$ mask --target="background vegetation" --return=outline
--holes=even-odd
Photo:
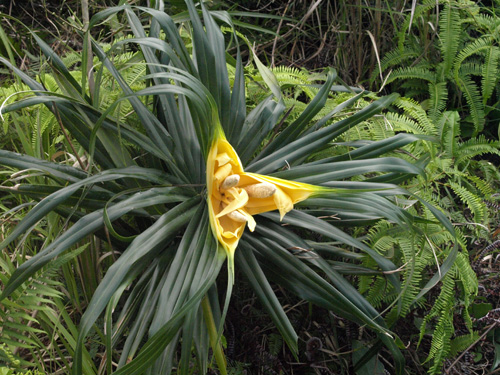
[[[192,315],[171,342],[193,339],[192,345],[171,345],[154,366],[177,373],[223,372],[220,360],[212,360],[212,352],[223,351],[230,374],[312,373],[363,374],[405,373],[410,374],[494,374],[500,364],[498,233],[499,135],[498,29],[500,22],[497,2],[447,1],[280,1],[207,2],[217,24],[202,18],[207,32],[218,35],[217,67],[227,69],[224,84],[212,82],[193,66],[190,70],[212,94],[220,89],[243,93],[238,102],[245,116],[236,123],[261,125],[263,145],[274,139],[276,149],[324,127],[348,123],[324,145],[291,164],[289,172],[278,168],[267,171],[292,180],[327,181],[336,187],[400,189],[359,195],[300,207],[297,213],[321,218],[325,226],[298,226],[299,216],[290,215],[293,232],[274,223],[272,214],[258,220],[263,230],[243,243],[236,259],[236,281],[224,326],[222,345],[209,345],[202,312]],[[161,302],[161,284],[169,287],[165,264],[175,270],[193,249],[172,236],[177,251],[148,259],[143,276],[123,286],[104,312],[82,318],[118,266],[130,241],[155,227],[161,213],[173,209],[177,202],[195,202],[195,198],[163,192],[164,201],[136,211],[81,237],[40,267],[29,266],[79,225],[77,220],[138,198],[135,192],[152,188],[169,189],[163,176],[140,172],[130,180],[115,161],[124,156],[122,168],[132,165],[172,173],[168,158],[150,132],[157,124],[147,113],[167,124],[158,104],[168,96],[154,88],[180,78],[153,66],[172,54],[160,42],[130,40],[147,36],[169,41],[186,67],[204,36],[192,32],[184,0],[164,3],[173,23],[156,23],[142,11],[98,13],[119,5],[158,6],[151,1],[108,2],[96,4],[77,1],[1,4],[0,43],[2,108],[0,190],[0,241],[4,247],[0,261],[2,291],[10,295],[0,301],[0,374],[69,374],[78,355],[82,374],[115,373],[154,335],[165,316],[154,315],[152,306],[170,306],[171,300]],[[338,285],[331,272],[340,273],[367,317],[365,321],[332,303],[334,294],[319,300]],[[284,280],[265,266],[272,254],[284,254],[275,264],[292,264],[297,274],[315,272],[311,280]],[[227,277],[223,271],[207,296],[217,324],[223,313]],[[73,186],[67,200],[42,216],[33,214],[37,201]],[[328,166],[338,174],[312,176],[299,168],[302,163],[317,167]],[[183,122],[196,117],[188,102],[174,97]],[[259,145],[240,154],[244,162],[271,154]],[[112,141],[91,128],[98,122],[123,145],[122,152],[112,148]],[[183,292],[198,285],[186,275],[176,287]],[[391,344],[383,340],[374,321],[392,334]],[[378,257],[391,260],[395,269],[383,271]],[[190,225],[185,231],[197,239],[207,235]],[[31,90],[50,94],[50,102],[26,93]],[[356,246],[375,250],[373,256],[363,256]],[[109,181],[99,180],[106,170],[117,174]],[[284,233],[294,239],[295,249],[279,236]],[[256,251],[260,241],[275,252]],[[431,207],[437,207],[444,217],[439,221]],[[91,16],[95,16],[90,33],[85,34]],[[164,37],[169,26],[179,34]],[[185,162],[187,156],[174,154],[174,160]],[[189,184],[204,183],[194,175]],[[18,269],[32,271],[20,278]],[[133,97],[133,92],[147,92],[145,96]],[[341,229],[346,237],[331,236]],[[287,129],[301,128],[300,136]],[[96,41],[90,54],[90,38]]]

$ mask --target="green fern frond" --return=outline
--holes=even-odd
[[[467,241],[463,231],[458,228],[456,230],[456,241],[458,244],[462,249],[466,249],[467,245]]]
[[[60,90],[56,80],[53,75],[45,74],[41,74],[40,77],[40,81],[48,91],[55,92],[60,92]]]
[[[491,182],[500,180],[500,172],[498,168],[498,167],[489,162],[482,160],[481,162],[477,164],[477,168],[478,172],[482,174],[485,181],[491,183]]]
[[[26,283],[22,284],[14,293],[12,300],[8,299],[1,302],[3,307],[0,311],[0,326],[2,326],[2,342],[10,345],[28,350],[39,350],[46,347],[46,343],[39,342],[37,335],[48,332],[45,329],[41,331],[38,327],[43,327],[44,323],[40,320],[42,316],[57,316],[56,301],[60,301],[61,306],[65,296],[60,290],[62,285],[58,278],[59,267],[64,263],[74,258],[87,248],[88,244],[68,252],[49,264]],[[10,277],[14,269],[12,262],[7,258],[0,258],[0,269],[5,281]],[[31,366],[35,364],[24,360],[18,356],[13,356],[23,366]],[[35,317],[26,312],[39,311]]]
[[[403,92],[405,97],[412,98],[420,98],[424,97],[428,95],[428,91],[427,82],[416,79],[410,79],[400,84],[400,88],[405,90],[401,92]]]
[[[461,282],[464,290],[464,296],[469,303],[473,300],[478,291],[478,281],[477,276],[470,264],[467,253],[462,252],[457,254],[456,262],[454,265],[458,274],[458,278]]]
[[[387,254],[388,252],[394,245],[397,241],[394,237],[388,235],[384,235],[384,236],[377,239],[376,241],[372,242],[373,246],[373,248],[382,254]]]
[[[479,77],[482,76],[482,68],[483,62],[477,59],[470,58],[467,62],[465,62],[461,65],[459,74],[466,76],[475,76]]]
[[[479,191],[479,195],[480,193],[483,198],[489,198],[494,192],[494,190],[490,183],[477,176],[473,176],[465,174],[464,173],[464,177],[473,182]]]
[[[384,278],[379,277],[370,285],[369,292],[366,296],[367,301],[376,308],[380,308],[390,288],[387,282]]]
[[[451,338],[454,332],[453,322],[451,317],[444,310],[442,315],[437,324],[432,336],[431,347],[428,357],[426,361],[432,360],[432,365],[428,371],[429,374],[442,374],[442,367],[445,360],[448,356],[451,349]]]
[[[419,240],[416,238],[410,238],[402,236],[398,236],[398,243],[403,257],[403,261],[406,266],[403,272],[403,277],[404,281],[403,288],[403,292],[401,299],[400,306],[394,307],[400,309],[401,316],[405,316],[408,312],[415,299],[416,295],[420,292],[420,285],[423,278],[422,272],[432,259],[432,253],[423,249],[425,248],[423,238]]]
[[[432,365],[429,370],[429,374],[437,374],[441,373],[441,368],[444,361],[448,355],[451,349],[451,338],[454,332],[453,319],[453,314],[450,314],[453,308],[455,291],[455,285],[454,272],[450,271],[444,278],[442,284],[440,293],[428,315],[424,317],[421,327],[419,345],[423,338],[426,330],[426,326],[434,317],[438,317],[436,325],[432,335],[431,346],[426,362],[432,361]]]
[[[436,82],[436,74],[428,69],[420,67],[403,67],[394,70],[391,72],[386,82],[390,83],[396,80],[401,80],[416,79],[432,83]]]
[[[464,60],[473,55],[479,54],[484,57],[486,51],[490,49],[492,44],[492,38],[487,36],[484,37],[478,39],[471,43],[467,44],[465,48],[461,50],[456,57],[454,63],[454,72],[455,80],[458,81],[459,72],[461,67]]]
[[[73,51],[65,54],[62,58],[62,60],[64,64],[67,68],[71,68],[75,65],[81,63],[82,59],[81,52],[77,52]]]
[[[414,61],[418,57],[420,53],[417,49],[406,48],[402,51],[397,49],[389,52],[385,54],[381,61],[381,68],[383,72],[393,66],[400,65],[408,61]],[[371,75],[370,80],[372,83],[378,78],[380,73],[378,69],[374,69]]]
[[[471,25],[480,30],[484,31],[484,34],[494,34],[495,30],[500,27],[500,18],[492,16],[491,14],[480,13],[475,15],[472,17],[462,18],[462,23],[466,23]]]
[[[469,207],[474,216],[474,221],[478,223],[482,222],[484,218],[486,210],[485,205],[481,197],[479,197],[471,192],[471,191],[460,185],[454,182],[450,182],[450,187],[460,199],[463,202]]]
[[[444,75],[446,76],[451,69],[458,49],[461,32],[461,25],[459,11],[457,8],[448,3],[444,7],[439,17],[439,42],[444,68]]]
[[[500,49],[496,46],[491,46],[488,50],[486,56],[485,61],[483,65],[481,85],[482,87],[482,92],[483,104],[485,104],[491,96],[496,85],[497,79],[499,72],[498,65],[500,57]]]
[[[445,154],[448,158],[452,158],[456,156],[456,153],[458,138],[460,134],[460,118],[458,112],[454,111],[447,111],[442,114],[437,123],[439,130],[442,147]]]
[[[452,339],[450,343],[450,348],[449,357],[454,357],[461,352],[465,350],[476,341],[479,339],[479,334],[476,332],[472,332],[472,333],[459,336]]]
[[[364,122],[361,126],[352,129],[346,133],[346,139],[368,139],[376,141],[386,139],[395,135],[394,130],[394,125],[389,118],[384,115],[379,117],[375,118],[368,122]]]
[[[431,244],[437,248],[448,242],[451,243],[455,241],[455,237],[447,235],[447,233],[440,228],[438,227],[434,228],[430,227],[432,228],[429,231],[430,233],[426,235]]]
[[[299,81],[304,84],[311,82],[311,74],[306,71],[294,67],[282,66],[278,66],[271,69],[273,73],[274,73],[276,77],[282,77],[283,80],[289,79],[291,80],[295,80]]]
[[[419,103],[414,100],[407,98],[398,98],[394,103],[397,107],[403,110],[406,115],[410,117],[415,119],[418,123],[424,130],[423,134],[432,135],[437,135],[437,130],[434,124],[430,120],[425,111]]]
[[[463,300],[464,308],[462,313],[466,326],[471,334],[473,331],[473,324],[472,319],[469,313],[469,306],[473,303],[478,292],[478,281],[477,276],[471,266],[469,259],[468,254],[465,252],[457,255],[456,261],[454,267],[456,267],[458,279],[461,283],[461,287],[463,291]]]
[[[469,76],[465,75],[459,75],[458,79],[458,83],[460,88],[463,92],[469,107],[469,108],[474,125],[474,136],[483,130],[485,120],[484,107],[477,85],[471,80]]]
[[[313,99],[316,94],[318,93],[319,89],[311,86],[312,80],[311,82],[312,75],[302,70],[296,68],[283,66],[279,66],[271,69],[276,78],[283,89],[291,86],[294,90],[294,97],[297,99],[303,92],[309,99]]]
[[[445,109],[448,97],[448,93],[447,86],[446,82],[440,82],[436,83],[429,83],[429,91],[430,97],[428,101],[429,105],[428,107],[428,111],[431,121],[436,122],[443,110]]]
[[[424,318],[420,328],[420,336],[418,344],[419,346],[425,334],[426,328],[426,324],[430,322],[434,317],[439,317],[442,319],[444,315],[449,318],[449,311],[451,311],[452,305],[454,301],[455,287],[455,281],[454,276],[455,270],[451,269],[446,275],[443,279],[439,296],[435,300],[429,312]],[[446,310],[447,314],[441,314]],[[436,349],[431,349],[431,353]]]
[[[470,161],[473,157],[485,154],[493,154],[500,155],[500,142],[487,140],[483,134],[475,138],[472,138],[463,143],[459,143],[457,147],[457,156],[456,163],[459,164],[465,161]]]
[[[411,119],[406,116],[391,112],[386,114],[387,119],[393,128],[398,131],[403,131],[408,133],[417,134],[424,134],[425,131],[423,127],[421,126],[415,121]]]
[[[131,67],[126,70],[126,75],[125,73],[124,78],[128,85],[132,88],[141,88],[145,86],[144,82],[141,81],[144,76],[146,73],[146,64],[133,64],[132,67]]]

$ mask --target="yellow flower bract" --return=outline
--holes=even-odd
[[[316,186],[252,173],[246,173],[236,152],[227,140],[220,134],[218,138],[214,140],[207,159],[207,179],[209,214],[211,227],[217,238],[229,255],[232,257],[247,224],[251,232],[255,230],[256,224],[253,215],[278,209],[282,220],[286,213],[293,209],[293,205],[308,198],[320,188]]]

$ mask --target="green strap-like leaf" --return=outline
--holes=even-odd
[[[243,164],[247,163],[262,143],[269,135],[269,133],[274,127],[283,113],[285,106],[283,102],[276,103],[272,97],[268,97],[257,105],[248,115],[245,120],[243,128],[240,134],[240,138],[235,148]]]
[[[138,356],[132,361],[123,367],[113,373],[117,375],[130,375],[142,373],[160,356],[164,349],[173,339],[182,325],[184,316],[191,310],[199,305],[202,297],[204,296],[214,283],[222,265],[226,257],[223,251],[217,251],[217,245],[211,233],[207,235],[206,246],[203,247],[205,253],[211,256],[213,261],[205,267],[205,271],[199,275],[200,278],[199,287],[169,321],[165,324],[146,342]],[[80,375],[80,373],[73,372],[76,375]]]
[[[392,94],[376,101],[355,114],[348,118],[304,136],[283,147],[271,154],[255,162],[252,162],[246,169],[251,172],[263,174],[268,174],[296,161],[310,155],[310,153],[327,144],[333,139],[350,128],[371,117],[379,112],[395,100],[399,94]]]
[[[304,130],[309,123],[320,110],[324,108],[327,99],[330,93],[330,89],[336,77],[336,72],[332,69],[330,69],[325,83],[321,89],[311,102],[296,120],[283,131],[269,144],[265,148],[259,155],[259,158],[263,158],[271,154],[277,150],[294,141],[295,141]]]
[[[267,276],[277,281],[291,291],[301,297],[320,306],[331,310],[340,315],[359,322],[360,324],[365,323],[371,328],[379,332],[387,332],[386,328],[378,324],[373,318],[366,315],[344,295],[311,268],[291,254],[285,249],[276,243],[266,238],[255,235],[246,237],[239,250],[245,252],[253,251],[260,256],[256,257],[265,271]]]
[[[109,269],[105,278],[99,285],[85,313],[82,317],[80,324],[79,334],[75,353],[73,373],[81,375],[81,355],[86,336],[108,303],[110,299],[116,292],[119,288],[124,286],[124,281],[129,282],[140,274],[149,263],[161,250],[165,248],[166,244],[176,236],[179,230],[185,226],[193,216],[196,211],[194,204],[199,203],[199,199],[196,198],[180,204],[160,217],[154,224],[134,239],[127,249]]]
[[[164,252],[158,258],[153,261],[151,265],[142,275],[139,280],[134,281],[134,288],[124,303],[119,316],[116,320],[116,326],[114,332],[114,337],[113,346],[120,344],[122,348],[120,360],[117,367],[121,367],[134,357],[134,356],[147,336],[151,321],[155,311],[154,307],[158,300],[162,290],[158,286],[166,276],[168,267],[175,253],[171,252]],[[123,343],[124,334],[126,337]]]
[[[159,120],[168,131],[175,145],[187,144],[191,147],[172,149],[172,155],[176,162],[176,166],[187,176],[189,181],[200,181],[202,172],[201,163],[202,155],[198,151],[200,147],[196,138],[195,125],[206,125],[208,121],[189,121],[192,116],[187,107],[177,102],[175,94],[170,91],[156,96],[155,111]],[[133,32],[138,38],[132,39],[133,43],[137,43],[141,46],[142,52],[148,65],[148,69],[151,73],[147,78],[151,77],[156,85],[167,84],[172,81],[167,77],[162,77],[161,74],[170,71],[172,67],[185,74],[187,68],[175,52],[170,44],[156,38],[148,38],[139,18],[128,8],[125,12],[128,18]],[[193,91],[197,92],[204,86],[198,83],[198,87],[193,87]],[[160,61],[157,57],[157,51],[161,52],[160,56],[164,61]],[[128,43],[130,39],[122,41]],[[193,79],[197,84],[199,80]]]
[[[290,180],[295,180],[306,183],[319,185],[326,182],[343,179],[354,176],[377,172],[390,172],[414,174],[424,175],[424,171],[417,166],[409,163],[404,160],[397,158],[388,157],[368,160],[343,161],[332,163],[313,165],[306,164],[283,171],[272,174],[273,176]]]
[[[361,250],[370,256],[380,267],[384,271],[390,272],[387,276],[388,280],[392,283],[398,292],[400,288],[400,280],[394,272],[397,268],[391,261],[383,257],[371,248],[328,223],[310,215],[304,213],[297,210],[292,210],[291,212],[287,213],[283,219],[283,222],[321,234],[329,238],[342,241],[345,244]],[[279,222],[279,214],[271,212],[271,213],[260,214],[271,219],[276,222]]]
[[[70,182],[77,182],[87,177],[87,173],[86,173],[80,169],[61,164],[50,162],[29,156],[20,154],[5,150],[0,150],[0,165],[6,165],[21,170],[31,169],[43,171],[57,178]]]
[[[82,187],[101,182],[115,180],[128,177],[158,183],[170,183],[167,177],[159,171],[137,167],[131,167],[126,169],[112,170],[105,171],[100,174],[96,175],[72,184],[53,193],[44,199],[31,210],[26,215],[23,219],[14,229],[8,237],[0,243],[0,249],[4,249],[7,246],[21,234],[50,212],[63,203],[77,191]]]
[[[160,122],[134,94],[132,90],[116,68],[109,59],[107,55],[96,42],[92,41],[93,50],[96,55],[103,63],[101,69],[106,68],[116,80],[124,94],[128,96],[129,101],[147,132],[151,140],[160,148],[171,149],[173,145],[169,134]]]
[[[80,98],[90,103],[90,99],[87,95],[83,98],[81,97],[82,93],[82,89],[78,82],[74,78],[58,55],[52,50],[48,44],[47,44],[35,33],[32,32],[31,34],[40,47],[42,51],[49,61],[50,64],[53,65],[56,70],[61,73],[65,80],[69,83],[68,88],[70,85],[72,89],[71,92],[73,93],[77,93]]]
[[[229,142],[234,145],[237,145],[242,133],[248,125],[245,121],[246,113],[246,104],[244,68],[243,68],[241,55],[238,44],[237,49],[236,68],[230,106],[231,109],[229,121],[225,124],[223,122],[225,133]]]
[[[86,215],[43,250],[18,267],[11,277],[8,283],[0,296],[0,300],[7,297],[30,277],[54,258],[85,237],[103,227],[104,223],[102,210],[98,210]],[[185,197],[177,195],[173,189],[171,195],[165,192],[152,189],[150,191],[140,192],[116,204],[108,209],[108,214],[111,221],[115,220],[127,213],[133,210],[163,203],[184,201]],[[198,198],[194,198],[178,206],[179,207],[174,213],[178,211],[182,212],[187,211],[198,202]]]
[[[238,268],[244,273],[251,285],[253,290],[268,313],[294,355],[297,356],[298,350],[297,341],[298,337],[294,329],[285,313],[265,275],[262,270],[252,251],[243,251],[237,250],[235,256],[235,260]]]
[[[197,76],[197,72],[194,64],[182,38],[172,18],[165,12],[149,8],[141,7],[137,7],[137,9],[150,14],[158,23],[161,28],[165,33],[167,37],[166,38],[181,61],[191,75]]]
[[[312,165],[348,160],[367,159],[379,157],[387,153],[395,150],[413,142],[422,141],[436,142],[439,140],[435,137],[426,135],[419,135],[404,133],[400,133],[396,135],[379,141],[366,141],[357,148],[342,155],[321,159],[304,165]]]
[[[351,302],[354,305],[365,314],[383,326],[385,324],[379,313],[368,302],[359,292],[328,263],[318,254],[310,251],[307,247],[307,243],[288,229],[274,223],[266,223],[267,225],[257,227],[257,231],[267,238],[279,244],[293,253],[297,254],[298,258],[305,260],[322,270],[327,276],[335,287],[340,293],[348,298]]]

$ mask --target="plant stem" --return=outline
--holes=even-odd
[[[89,13],[89,0],[81,0],[82,8],[82,19],[85,32],[86,43],[86,50],[83,56],[86,57],[86,72],[84,72],[87,76],[89,87],[90,98],[93,98],[95,86],[94,82],[93,69],[93,58],[91,40],[90,32],[89,27],[90,18]]]
[[[203,313],[209,336],[210,344],[214,353],[215,358],[221,375],[227,375],[226,361],[218,334],[217,329],[215,324],[211,307],[208,298],[205,296],[202,301],[202,305]]]

